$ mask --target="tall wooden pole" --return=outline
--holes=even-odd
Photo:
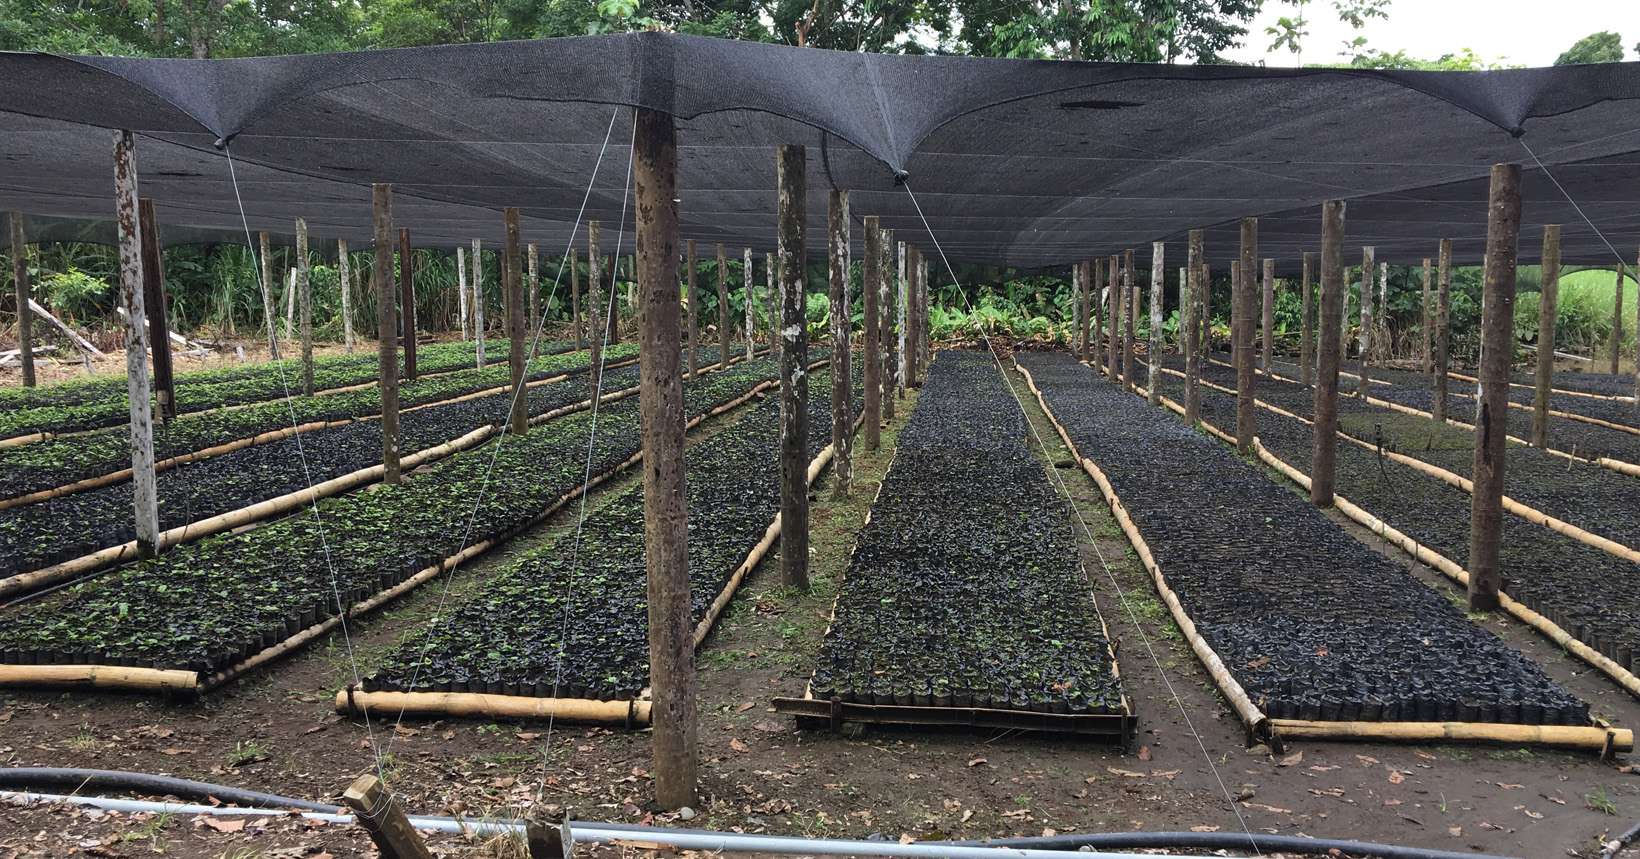
[[[1618,265],[1614,289],[1614,306],[1611,341],[1610,373],[1614,375],[1618,374],[1623,330],[1622,308],[1623,302],[1624,282],[1626,274],[1624,262],[1620,261]]]
[[[746,360],[752,360],[755,356],[755,331],[756,325],[755,302],[755,270],[753,252],[751,248],[743,248],[743,293],[744,315],[744,332],[746,343]]]
[[[355,346],[355,337],[352,320],[352,291],[351,270],[347,239],[338,239],[338,265],[337,269],[341,311],[344,333],[344,345],[347,354],[353,354]]]
[[[1335,470],[1338,418],[1339,369],[1342,347],[1342,322],[1348,286],[1343,258],[1345,204],[1337,199],[1324,202],[1322,215],[1321,290],[1318,320],[1319,348],[1314,390],[1311,500],[1316,507],[1325,509],[1334,505]]]
[[[717,247],[717,267],[718,329],[720,349],[720,368],[727,368],[729,363],[731,338],[729,306],[728,276],[726,246],[720,243]]]
[[[463,341],[468,339],[470,327],[469,316],[469,304],[465,247],[458,246],[456,250],[457,273],[458,309],[458,323]]]
[[[1481,352],[1477,398],[1469,552],[1469,606],[1471,611],[1494,611],[1500,607],[1502,513],[1507,440],[1509,371],[1511,366],[1518,233],[1522,208],[1520,193],[1521,167],[1517,164],[1499,164],[1492,167],[1482,309]]]
[[[1274,341],[1274,308],[1275,304],[1274,285],[1274,260],[1266,257],[1263,261],[1262,302],[1261,327],[1262,331],[1262,354],[1261,369],[1267,374],[1272,373]]]
[[[635,194],[640,368],[640,403],[652,709],[655,801],[668,810],[697,804],[697,686],[695,674],[688,549],[684,454],[685,428],[677,270],[678,249],[677,156],[674,122],[669,114],[637,108],[633,162]]]
[[[1165,302],[1165,242],[1153,242],[1152,251],[1150,305],[1150,327],[1147,354],[1148,399],[1152,406],[1161,406],[1161,394],[1159,385],[1161,360],[1164,349],[1163,326],[1163,314]]]
[[[778,264],[776,252],[768,252],[765,257],[768,301],[770,308],[770,344],[771,352],[777,356],[780,349],[781,339],[779,335],[779,325],[780,303],[778,289]]]
[[[1131,390],[1136,388],[1134,366],[1134,358],[1136,331],[1136,320],[1139,310],[1139,294],[1134,283],[1134,251],[1130,249],[1124,252],[1122,285],[1125,304],[1123,344],[1123,361],[1122,376],[1124,388]]]
[[[571,334],[576,350],[585,349],[585,323],[582,302],[579,269],[579,249],[571,247],[568,266],[570,271],[572,310],[572,319]]]
[[[1242,277],[1242,266],[1239,258],[1231,260],[1231,314],[1230,329],[1231,333],[1229,347],[1232,367],[1240,366],[1237,357],[1240,344],[1239,331],[1241,308],[1238,297],[1240,293],[1240,285]]]
[[[474,329],[476,366],[481,369],[486,365],[485,350],[486,331],[484,313],[484,300],[481,240],[474,238],[472,242],[472,289],[473,293],[472,316]]]
[[[928,296],[929,268],[920,251],[913,254],[915,264],[913,277],[916,283],[919,297],[921,327],[918,346],[920,353],[919,366],[924,374],[931,363],[931,329],[929,318]]]
[[[1187,251],[1187,272],[1188,294],[1180,300],[1186,310],[1184,315],[1186,368],[1185,419],[1187,425],[1194,427],[1199,420],[1201,403],[1200,386],[1204,346],[1201,324],[1202,306],[1200,295],[1207,287],[1202,278],[1202,258],[1204,251],[1204,232],[1198,229],[1189,231]]]
[[[882,229],[882,235],[878,243],[879,259],[879,328],[883,365],[879,378],[882,384],[881,411],[884,420],[892,420],[895,416],[895,392],[897,385],[897,308],[895,300],[894,277],[891,253],[893,245],[892,230]]]
[[[269,234],[262,230],[259,234],[259,258],[261,278],[260,283],[270,360],[280,360],[280,353],[272,306],[272,292],[275,286]]]
[[[514,207],[504,208],[505,258],[503,268],[508,309],[506,320],[509,340],[509,364],[512,395],[510,399],[509,432],[521,434],[528,429],[528,396],[523,390],[526,364],[526,344],[529,327],[525,316],[527,303],[524,299],[521,267],[519,210]]]
[[[159,540],[152,432],[152,411],[148,372],[146,331],[143,321],[146,316],[142,258],[143,252],[138,205],[138,179],[134,151],[134,137],[129,131],[113,131],[116,210],[120,247],[121,305],[125,311],[123,325],[127,364],[127,388],[129,407],[135,530],[139,557],[154,557]]]
[[[1560,226],[1547,224],[1544,228],[1541,264],[1541,277],[1536,370],[1531,441],[1534,446],[1544,448],[1548,447],[1548,429],[1551,391],[1553,378],[1560,264]]]
[[[1241,274],[1235,299],[1239,306],[1240,331],[1236,333],[1237,407],[1237,448],[1244,453],[1251,452],[1255,432],[1254,351],[1253,339],[1258,230],[1257,218],[1244,218],[1241,222]]]
[[[400,448],[398,426],[399,362],[394,333],[397,328],[393,276],[393,241],[391,184],[374,184],[373,189],[373,227],[374,231],[372,276],[377,307],[379,374],[379,387],[382,403],[381,423],[383,444],[384,483],[397,484],[400,479]],[[477,253],[474,254],[475,280],[477,275]]]
[[[1304,252],[1303,257],[1301,316],[1300,384],[1308,388],[1313,382],[1315,356],[1314,287],[1315,252]]]
[[[1107,369],[1107,379],[1114,383],[1120,383],[1121,327],[1125,305],[1125,291],[1121,285],[1121,273],[1120,256],[1112,255],[1109,259],[1108,273],[1110,277],[1108,287],[1110,305],[1108,346],[1109,362]]]
[[[805,268],[806,152],[803,146],[783,145],[778,148],[778,182],[777,205],[782,348],[780,357],[781,409],[780,459],[781,469],[781,572],[784,585],[808,591],[809,519],[807,472],[807,407],[808,399]],[[876,231],[875,217],[866,226],[869,235]],[[879,267],[887,257],[876,247]]]
[[[1636,411],[1640,409],[1640,295],[1637,295],[1636,308],[1636,333],[1635,374],[1634,397]],[[1640,274],[1640,256],[1637,256],[1637,263],[1636,272]]]
[[[1420,363],[1421,372],[1427,375],[1432,372],[1432,337],[1431,326],[1433,321],[1432,294],[1432,262],[1430,258],[1424,258],[1422,262],[1423,286],[1421,337],[1422,343]]]
[[[911,330],[908,337],[907,371],[910,377],[902,381],[904,385],[915,386],[919,369],[920,349],[917,332],[920,321],[918,314],[918,289],[914,273],[910,270],[909,247],[904,241],[897,241],[894,246],[897,250],[896,259],[896,276],[910,298],[912,309],[910,320]]]
[[[1094,315],[1097,304],[1095,297],[1097,290],[1097,283],[1094,279],[1092,261],[1086,260],[1074,265],[1080,287],[1080,318],[1078,324],[1078,335],[1080,339],[1081,347],[1079,356],[1081,361],[1090,363],[1094,360],[1097,350],[1096,344],[1097,330],[1094,324]]]
[[[416,334],[417,328],[413,279],[413,259],[408,228],[400,228],[399,233],[399,243],[400,329],[404,354],[404,379],[414,382],[418,377],[416,361]]]
[[[138,202],[138,215],[142,238],[144,305],[147,312],[148,334],[153,363],[153,390],[162,418],[168,419],[176,416],[176,399],[168,320],[163,250],[160,241],[154,200],[142,197]]]
[[[1370,395],[1369,363],[1374,315],[1372,282],[1374,277],[1375,259],[1375,247],[1363,247],[1363,254],[1361,270],[1359,349],[1356,392],[1358,396],[1364,399]]]
[[[617,344],[621,342],[619,311],[619,263],[616,253],[612,251],[605,256],[606,271],[610,276],[607,296],[602,302],[603,319],[605,324],[604,335],[606,344]]]
[[[697,240],[689,239],[686,245],[686,270],[688,357],[688,378],[692,380],[699,375],[699,342],[697,276]]]
[[[1085,332],[1081,321],[1083,298],[1087,291],[1087,285],[1082,281],[1080,265],[1073,263],[1071,267],[1069,306],[1067,316],[1069,335],[1069,346],[1072,355],[1080,359],[1085,350],[1084,338]]]
[[[600,396],[602,367],[602,350],[606,332],[601,322],[604,303],[600,297],[601,279],[600,265],[601,261],[600,247],[601,225],[599,221],[588,221],[588,270],[586,310],[590,370],[589,377],[592,398]]]
[[[831,360],[831,401],[834,486],[833,499],[847,498],[851,491],[853,422],[852,409],[850,290],[851,269],[849,225],[849,191],[835,189],[828,192],[829,262],[829,300]]]
[[[898,330],[896,372],[896,393],[903,399],[914,362],[909,354],[916,344],[910,328],[915,322],[915,312],[911,309],[912,291],[902,266],[897,266],[894,251],[898,243],[885,238],[884,252],[885,256],[885,267],[896,286],[896,314]],[[888,230],[888,236],[892,237],[892,232]]]
[[[1433,334],[1434,367],[1432,417],[1439,424],[1446,420],[1450,338],[1449,334],[1452,244],[1451,239],[1442,239],[1439,245],[1438,259],[1436,319]]]
[[[1105,279],[1106,259],[1100,258],[1092,261],[1091,276],[1088,280],[1091,302],[1092,322],[1089,336],[1090,342],[1090,365],[1096,374],[1102,371],[1104,347],[1104,308],[1106,302],[1103,283]]]
[[[539,307],[539,286],[538,245],[530,242],[527,246],[528,274],[526,289],[529,299],[529,314],[526,320],[526,331],[533,340],[535,330],[539,329],[542,319]]]
[[[299,307],[299,328],[303,369],[302,384],[304,396],[315,395],[311,294],[311,273],[309,259],[309,242],[306,220],[298,217],[295,222],[296,234],[296,278]]]
[[[877,215],[866,216],[864,223],[863,295],[864,315],[863,323],[864,387],[864,442],[866,451],[876,451],[880,445],[881,403],[881,368],[879,316],[880,281],[884,275],[880,269],[882,257],[880,244],[882,238]]]
[[[26,251],[21,211],[11,211],[8,216],[17,313],[17,324],[23,387],[33,388],[36,384],[35,364],[33,358],[32,313],[29,307],[30,284],[26,261]]]

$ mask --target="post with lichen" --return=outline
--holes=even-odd
[[[1254,347],[1253,341],[1256,263],[1257,259],[1258,223],[1257,218],[1243,218],[1240,224],[1241,275],[1234,298],[1238,308],[1239,331],[1234,333],[1237,345],[1235,355],[1237,386],[1236,446],[1243,454],[1251,452],[1255,432]]]
[[[417,329],[413,280],[413,258],[408,228],[401,228],[399,232],[399,268],[401,337],[404,354],[404,378],[409,381],[416,381],[418,377],[416,358],[416,333]]]
[[[138,209],[138,178],[135,161],[134,136],[130,131],[116,130],[113,134],[116,217],[120,252],[120,302],[125,312],[122,324],[126,354],[135,531],[139,557],[147,558],[155,556],[159,537],[152,425],[152,412],[147,355],[148,344],[144,322],[146,315],[142,256],[143,252]]]
[[[864,312],[863,326],[864,440],[866,451],[876,451],[880,445],[881,403],[881,364],[879,336],[879,304],[882,254],[880,244],[882,237],[877,216],[871,215],[864,219],[863,298]]]
[[[1544,229],[1541,263],[1541,279],[1536,371],[1531,442],[1535,446],[1545,449],[1548,445],[1548,429],[1551,391],[1553,378],[1560,262],[1560,226],[1547,224]]]
[[[1432,416],[1436,422],[1446,421],[1450,338],[1449,331],[1451,300],[1451,273],[1452,243],[1450,239],[1444,239],[1440,242],[1438,255],[1436,317],[1433,335],[1434,367]]]
[[[1159,385],[1161,356],[1164,350],[1162,324],[1165,299],[1165,243],[1153,241],[1151,273],[1150,312],[1150,333],[1147,353],[1147,385],[1149,402],[1154,406],[1160,406],[1161,396]]]
[[[1373,341],[1372,334],[1374,315],[1373,291],[1372,286],[1375,264],[1375,247],[1363,247],[1363,257],[1361,269],[1360,303],[1359,354],[1357,365],[1357,381],[1356,392],[1357,396],[1364,399],[1370,396],[1370,373],[1368,368]]]
[[[1261,327],[1262,331],[1262,354],[1261,369],[1268,375],[1273,373],[1274,327],[1274,307],[1275,303],[1274,284],[1274,259],[1267,258],[1263,260],[1262,301]]]
[[[689,239],[686,245],[685,271],[686,275],[686,304],[688,336],[688,378],[692,380],[699,375],[699,358],[698,354],[699,342],[698,314],[697,271],[698,260],[696,239]]]
[[[602,369],[602,351],[605,333],[601,315],[603,304],[600,294],[601,264],[600,242],[601,238],[601,223],[597,221],[588,221],[588,271],[586,316],[588,328],[589,358],[590,369],[589,380],[592,398],[600,396]]]
[[[512,390],[508,432],[521,434],[528,429],[528,397],[523,389],[527,360],[526,349],[529,326],[526,319],[527,303],[524,299],[521,268],[519,211],[515,206],[504,209],[505,251],[504,273],[508,307],[507,326],[509,341],[509,367]]]
[[[1200,420],[1201,401],[1200,384],[1205,344],[1202,337],[1201,318],[1203,304],[1199,296],[1207,288],[1203,276],[1204,232],[1198,229],[1189,231],[1186,268],[1188,288],[1187,295],[1180,297],[1185,310],[1184,318],[1185,340],[1185,422],[1192,427]]]
[[[718,329],[720,352],[719,369],[726,369],[730,363],[731,340],[727,254],[726,244],[718,243],[717,248],[717,275]]]
[[[1315,356],[1314,289],[1314,278],[1315,256],[1314,252],[1304,252],[1303,257],[1301,312],[1301,335],[1299,376],[1301,385],[1308,387],[1313,383]]]
[[[781,406],[780,461],[781,465],[781,571],[783,584],[806,592],[809,587],[809,533],[807,427],[808,398],[805,269],[806,153],[803,146],[781,145],[778,150],[777,227],[778,231],[781,325],[778,333],[782,341],[780,362]],[[875,230],[875,222],[867,225],[868,235]]]
[[[36,387],[35,365],[33,356],[32,315],[29,305],[30,285],[26,261],[26,251],[21,211],[11,211],[8,216],[10,235],[10,249],[12,260],[15,292],[17,328],[19,341],[19,357],[21,364],[23,386],[27,388]]]
[[[391,184],[373,184],[373,255],[372,278],[377,309],[379,380],[382,406],[381,426],[382,430],[384,472],[383,482],[390,485],[398,483],[400,478],[400,456],[398,422],[399,376],[398,350],[396,344],[397,317],[394,293],[393,268],[394,251],[393,246],[391,203]]]
[[[1338,384],[1345,294],[1348,288],[1343,260],[1345,203],[1331,199],[1322,205],[1321,291],[1318,321],[1319,349],[1314,391],[1311,484],[1311,501],[1319,509],[1334,505],[1335,470],[1338,416]]]
[[[1495,611],[1500,607],[1502,522],[1509,405],[1509,373],[1511,365],[1518,233],[1522,209],[1520,193],[1521,167],[1517,164],[1497,164],[1491,170],[1482,309],[1480,361],[1475,432],[1468,562],[1468,591],[1470,611]]]
[[[849,497],[852,474],[852,438],[853,434],[851,357],[850,282],[849,191],[834,189],[828,192],[829,262],[829,289],[831,400],[834,487],[833,499],[843,499]]]
[[[879,377],[882,383],[881,407],[883,420],[892,420],[895,416],[895,395],[898,360],[896,321],[903,322],[895,297],[892,257],[893,232],[884,228],[878,245],[881,256],[878,269],[880,289],[879,304],[880,314],[879,329],[882,341],[883,367]]]

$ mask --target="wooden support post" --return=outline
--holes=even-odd
[[[1378,262],[1378,295],[1375,305],[1375,320],[1377,331],[1375,342],[1380,344],[1378,348],[1384,353],[1386,360],[1394,360],[1394,342],[1390,335],[1389,318],[1389,308],[1387,300],[1388,267],[1386,262]]]
[[[404,352],[404,376],[407,381],[416,381],[418,377],[416,362],[416,333],[417,329],[413,280],[413,259],[408,228],[400,228],[399,233],[399,245],[400,327],[401,340]]]
[[[1102,371],[1104,348],[1104,310],[1106,303],[1104,284],[1106,277],[1106,259],[1100,258],[1092,261],[1091,276],[1088,281],[1091,301],[1092,321],[1090,332],[1090,365],[1096,374]]]
[[[1136,389],[1134,367],[1134,360],[1136,329],[1136,320],[1139,310],[1139,294],[1134,283],[1134,250],[1124,251],[1122,288],[1124,293],[1125,310],[1124,319],[1122,380],[1125,389],[1131,390]]]
[[[1433,334],[1434,366],[1432,417],[1438,424],[1446,421],[1447,402],[1448,370],[1450,343],[1449,325],[1450,317],[1452,244],[1450,239],[1442,239],[1439,245],[1438,258],[1436,319]]]
[[[376,776],[367,774],[357,779],[343,794],[343,802],[355,812],[355,818],[359,825],[366,829],[383,859],[432,859],[432,854],[395,799]]]
[[[688,378],[692,380],[699,375],[699,360],[698,351],[699,347],[697,269],[698,260],[696,239],[689,239],[686,245],[686,289],[688,352]]]
[[[1107,379],[1114,383],[1120,383],[1121,327],[1125,304],[1125,292],[1121,287],[1121,275],[1120,256],[1112,255],[1109,259],[1109,280],[1108,289],[1110,305],[1108,343],[1109,363],[1107,367]]]
[[[1636,324],[1635,328],[1636,334],[1635,372],[1634,398],[1636,410],[1640,410],[1640,288],[1637,288],[1636,313]],[[1640,256],[1637,256],[1637,263],[1636,272],[1640,274]]]
[[[1553,380],[1560,263],[1560,226],[1547,224],[1544,228],[1541,264],[1541,277],[1536,372],[1531,443],[1540,448],[1547,448],[1551,389]]]
[[[527,359],[526,348],[529,326],[525,321],[526,303],[523,293],[521,262],[519,210],[515,207],[504,208],[505,258],[503,264],[504,288],[506,292],[507,315],[506,322],[509,341],[509,365],[512,390],[508,432],[522,435],[528,428],[528,396],[523,389]]]
[[[1274,284],[1274,259],[1266,258],[1263,263],[1261,331],[1262,335],[1262,358],[1261,367],[1266,374],[1272,373],[1274,342],[1274,307],[1275,303]]]
[[[1497,164],[1491,171],[1482,309],[1481,354],[1477,395],[1468,569],[1469,606],[1471,611],[1494,611],[1500,607],[1502,518],[1511,362],[1518,233],[1522,208],[1520,195],[1521,167],[1517,164]]]
[[[1072,356],[1080,358],[1083,352],[1083,327],[1081,323],[1081,315],[1082,297],[1085,293],[1086,287],[1081,278],[1081,267],[1073,262],[1071,269],[1069,303],[1067,322],[1069,347]]]
[[[891,230],[883,229],[878,245],[881,256],[878,267],[880,288],[879,305],[880,313],[879,330],[881,335],[883,367],[879,377],[882,383],[881,404],[882,417],[886,422],[894,419],[896,410],[895,395],[897,384],[897,333],[895,322],[903,319],[895,302],[894,275],[892,260],[893,235]]]
[[[1095,299],[1097,284],[1093,276],[1092,261],[1085,260],[1076,265],[1081,296],[1078,335],[1081,341],[1080,360],[1084,362],[1090,362],[1094,360],[1096,348],[1094,341],[1097,335],[1093,323],[1094,308],[1098,305]]]
[[[154,201],[147,197],[138,200],[138,214],[142,236],[144,305],[146,310],[150,349],[152,355],[154,398],[164,419],[176,417],[176,398],[168,319],[163,251],[160,241]]]
[[[864,316],[863,323],[864,442],[866,451],[876,451],[880,445],[881,405],[881,365],[879,321],[880,280],[885,276],[880,270],[883,255],[880,246],[882,235],[878,225],[878,216],[873,215],[865,217],[864,226],[863,294]],[[785,283],[784,272],[781,283]]]
[[[397,484],[400,479],[400,444],[398,428],[399,363],[394,334],[397,328],[393,279],[392,210],[391,184],[373,184],[373,283],[377,309],[379,384],[382,406],[381,428],[383,445],[384,484]],[[474,256],[475,278],[478,270],[476,252]]]
[[[1621,349],[1623,330],[1622,307],[1623,303],[1624,283],[1626,275],[1625,264],[1619,260],[1614,289],[1614,307],[1611,340],[1610,372],[1613,376],[1619,373],[1619,357]]]
[[[1320,265],[1321,289],[1318,320],[1319,348],[1314,390],[1311,501],[1316,507],[1324,509],[1333,506],[1334,498],[1338,413],[1339,366],[1342,348],[1342,320],[1344,316],[1344,301],[1348,288],[1343,257],[1345,204],[1337,199],[1323,203],[1322,222],[1322,244]]]
[[[1258,230],[1257,218],[1244,218],[1241,222],[1241,274],[1235,299],[1238,306],[1240,329],[1234,336],[1237,342],[1236,354],[1237,386],[1237,448],[1244,453],[1251,453],[1255,433],[1254,346],[1253,340]]]
[[[1201,417],[1200,409],[1201,405],[1200,384],[1205,345],[1201,323],[1202,307],[1201,294],[1208,288],[1204,278],[1202,259],[1204,252],[1204,232],[1198,229],[1188,231],[1187,270],[1188,294],[1180,300],[1185,309],[1184,319],[1186,384],[1184,417],[1187,425],[1194,427]]]
[[[308,255],[309,245],[306,220],[298,217],[295,222],[296,234],[296,261],[294,270],[299,311],[299,329],[303,369],[302,382],[304,396],[315,395],[313,353],[311,283],[311,273]]]
[[[1240,285],[1242,274],[1240,259],[1232,259],[1231,264],[1231,335],[1229,344],[1232,368],[1238,366],[1237,355],[1239,347],[1239,322],[1241,310],[1239,305]]]
[[[915,262],[914,277],[920,297],[919,302],[920,306],[921,332],[919,338],[919,347],[921,354],[919,365],[925,375],[932,359],[931,352],[931,332],[928,309],[928,292],[929,268],[921,253],[917,251],[913,256]]]
[[[729,303],[728,274],[726,252],[726,246],[721,243],[717,245],[717,270],[718,330],[720,350],[720,369],[726,369],[729,363],[731,339]]]
[[[571,247],[569,254],[568,265],[571,283],[571,338],[577,351],[585,347],[585,332],[580,289],[578,249]]]
[[[470,327],[469,318],[469,306],[466,255],[464,246],[456,247],[458,306],[458,324],[463,342],[468,339]]]
[[[779,331],[783,343],[780,361],[781,425],[780,442],[781,492],[781,576],[783,584],[807,592],[809,588],[809,531],[807,427],[808,398],[805,269],[806,151],[801,145],[783,145],[778,148],[777,220],[781,291],[781,325]],[[869,218],[866,227],[868,236],[877,233],[875,250],[881,283],[881,269],[887,258],[881,246],[883,237],[877,230],[876,218]]]
[[[829,262],[829,313],[830,317],[832,442],[834,453],[834,499],[846,499],[851,492],[853,423],[852,404],[850,290],[851,270],[849,224],[849,191],[833,189],[828,192]]]
[[[484,315],[484,302],[482,252],[481,240],[474,238],[472,242],[472,315],[475,344],[475,359],[477,368],[482,369],[486,364],[485,348],[486,326]]]
[[[294,322],[296,299],[296,271],[293,265],[289,270],[288,284],[285,295],[286,301],[286,311],[284,321],[284,335],[286,340],[294,339],[295,333],[295,326]]]
[[[899,398],[904,398],[913,362],[909,352],[916,345],[909,326],[914,322],[915,316],[910,306],[912,297],[910,285],[904,274],[903,268],[897,269],[894,250],[899,243],[891,241],[892,231],[886,231],[884,247],[885,260],[884,267],[897,286],[896,315],[898,330],[896,372],[896,393]],[[891,409],[888,416],[894,416]]]
[[[9,214],[10,249],[13,269],[19,343],[19,358],[21,363],[23,387],[31,388],[36,386],[35,364],[33,354],[32,317],[29,306],[30,282],[28,273],[21,212],[12,210]]]
[[[1165,302],[1165,242],[1153,242],[1152,248],[1149,340],[1147,352],[1147,385],[1149,402],[1154,406],[1161,406],[1161,394],[1159,386],[1161,356],[1164,350],[1163,325],[1163,314]]]
[[[678,257],[677,153],[674,121],[670,115],[642,108],[636,110],[633,167],[636,203],[639,302],[640,406],[651,679],[655,800],[666,810],[695,805],[697,794],[697,709],[684,464],[685,420],[680,368],[681,342],[676,261]]]
[[[1304,252],[1303,257],[1301,315],[1300,383],[1307,388],[1313,383],[1315,358],[1314,285],[1315,252]]]
[[[259,234],[260,278],[261,295],[264,311],[264,318],[269,346],[270,360],[280,360],[280,353],[274,317],[272,313],[272,297],[275,286],[269,234],[262,230]]]
[[[773,355],[778,356],[781,342],[779,335],[779,322],[780,304],[778,286],[778,266],[777,255],[772,252],[767,252],[765,258],[768,302],[770,306],[770,325],[769,329],[770,349]]]
[[[910,329],[903,344],[906,348],[905,356],[906,378],[902,379],[902,394],[906,386],[915,386],[919,365],[920,351],[917,331],[920,321],[917,308],[917,286],[914,274],[910,269],[908,255],[908,245],[903,241],[897,241],[895,245],[896,275],[902,286],[902,294],[906,296],[911,303],[911,310],[908,317]]]
[[[746,359],[750,362],[755,356],[755,329],[756,325],[754,277],[755,269],[752,248],[743,248],[743,293],[744,315],[744,333],[746,344]]]
[[[589,378],[591,395],[594,400],[601,395],[602,349],[606,331],[601,321],[604,303],[600,297],[601,277],[600,267],[601,261],[600,241],[601,237],[601,225],[599,221],[588,221],[588,270],[586,312],[590,369]]]
[[[116,210],[120,252],[120,305],[125,314],[123,321],[126,354],[135,528],[138,557],[149,558],[155,555],[159,537],[152,431],[152,411],[147,350],[147,341],[142,239],[138,208],[138,179],[134,151],[134,136],[130,131],[113,131]]]
[[[1421,336],[1420,371],[1426,375],[1432,373],[1433,362],[1432,357],[1432,335],[1431,328],[1433,320],[1432,295],[1432,262],[1430,258],[1424,258],[1422,262],[1423,280],[1423,297],[1421,311]]]
[[[347,354],[353,354],[355,346],[355,337],[352,319],[352,290],[351,269],[347,239],[338,239],[338,262],[337,266],[340,308],[344,332],[344,346]]]
[[[1374,342],[1372,335],[1374,323],[1374,306],[1372,285],[1375,259],[1375,247],[1363,247],[1360,294],[1360,326],[1358,335],[1359,349],[1356,391],[1357,396],[1364,399],[1370,396],[1369,366],[1370,352]]]
[[[605,329],[604,335],[606,344],[619,344],[621,340],[619,321],[619,301],[618,262],[616,253],[612,251],[605,256],[606,267],[610,277],[607,297],[601,305],[604,313]]]
[[[526,288],[528,296],[529,314],[526,321],[525,330],[528,336],[533,340],[543,321],[541,315],[539,305],[539,284],[538,247],[536,243],[531,243],[527,245],[528,277]]]

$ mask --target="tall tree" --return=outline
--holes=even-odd
[[[1625,54],[1620,35],[1614,32],[1604,31],[1592,34],[1581,39],[1554,61],[1553,65],[1560,66],[1582,64],[1622,62]],[[1640,52],[1639,44],[1636,52]]]

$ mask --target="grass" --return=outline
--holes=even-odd
[[[158,853],[167,853],[170,847],[163,837],[163,830],[174,821],[176,816],[174,812],[162,812],[146,822],[143,826],[137,829],[120,835],[120,842],[129,841],[144,840],[148,841],[152,851]]]
[[[1585,805],[1588,809],[1599,811],[1608,815],[1617,815],[1617,810],[1608,796],[1603,784],[1596,784],[1593,794],[1587,794],[1583,797]]]
[[[1605,355],[1609,361],[1609,344],[1614,306],[1615,272],[1608,270],[1585,270],[1563,275],[1560,281],[1557,306],[1556,345],[1559,350],[1581,354]],[[1515,322],[1517,333],[1535,336],[1539,310],[1539,292],[1521,292],[1517,297]],[[1638,289],[1631,273],[1625,280],[1622,313],[1625,343],[1632,345],[1634,340],[1635,302]],[[1602,362],[1597,362],[1593,369],[1603,371]]]

